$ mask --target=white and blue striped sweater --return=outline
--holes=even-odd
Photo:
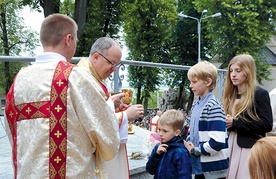
[[[212,93],[212,95],[206,103],[203,108],[201,113],[197,115],[199,118],[198,126],[199,138],[199,146],[196,146],[195,150],[199,150],[200,156],[201,167],[206,179],[209,178],[218,178],[226,176],[226,172],[228,168],[228,142],[227,144],[228,137],[227,133],[225,115],[224,110],[220,102],[215,97]],[[199,101],[197,100],[193,103],[192,114],[195,105],[199,105]],[[190,130],[186,141],[190,141]],[[195,119],[191,119],[191,121]]]

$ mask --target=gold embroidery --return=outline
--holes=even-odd
[[[61,74],[62,70],[60,65],[59,63],[55,71],[55,73],[53,79],[54,80]]]
[[[18,121],[25,119],[26,119],[26,115],[25,117],[21,112],[18,117]]]
[[[58,121],[57,120],[55,116],[55,114],[54,116],[52,112],[50,115],[51,115],[50,126],[50,131],[52,131],[56,125]]]
[[[68,69],[64,70],[64,75],[65,79],[68,79],[69,76],[71,71],[71,68],[66,68]]]
[[[59,106],[61,105],[57,105],[54,109],[58,112],[59,112],[63,109]]]
[[[9,115],[11,118],[12,118],[14,114],[13,115],[12,110]]]
[[[59,145],[59,148],[63,155],[64,157],[66,154],[66,139],[63,139],[62,143]]]
[[[58,138],[63,134],[61,133],[60,133],[59,129],[54,135]]]
[[[54,160],[57,164],[62,160],[58,155]]]
[[[67,96],[67,87],[65,87],[60,94],[60,98],[62,101],[64,105],[65,106],[66,106]]]
[[[51,92],[50,99],[51,103],[50,112],[51,110],[50,117],[50,126],[51,130],[50,134],[51,148],[49,149],[51,154],[50,157],[53,158],[49,161],[53,167],[49,170],[55,170],[59,176],[53,176],[52,178],[66,178],[66,163],[67,141],[67,98],[68,78],[73,67],[72,65],[66,62],[60,62],[57,66],[55,72],[52,82]],[[58,163],[57,167],[54,163]]]
[[[50,164],[50,168],[49,173],[50,171],[49,176],[50,174],[49,178],[55,178],[55,177],[57,173],[55,170],[55,169],[51,163]]]
[[[57,148],[57,146],[51,137],[50,142],[49,150],[50,154],[49,154],[51,158],[52,156],[56,150]]]
[[[42,101],[44,102],[39,102],[31,103],[31,105],[37,109],[38,109],[47,103],[47,101]]]
[[[63,163],[63,164],[58,172],[60,176],[60,178],[65,178],[65,163]]]
[[[32,119],[37,118],[47,118],[47,116],[43,113],[39,111],[36,111],[38,112],[34,112],[36,113],[32,115],[31,118],[34,118]]]
[[[26,111],[28,114],[29,115],[32,110],[31,110],[29,106]]]
[[[66,129],[67,120],[65,112],[61,117],[59,121],[60,124],[64,131],[68,131]]]
[[[51,101],[51,105],[53,105],[53,104],[56,100],[58,97],[58,95],[54,87],[52,85],[51,99],[52,97]]]
[[[60,79],[58,82],[55,83],[57,83],[59,87],[64,84]]]
[[[25,103],[23,104],[22,104],[16,106],[21,112],[22,110],[27,104]]]

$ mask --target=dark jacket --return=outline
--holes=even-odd
[[[259,121],[254,121],[245,111],[242,115],[243,117],[236,119],[238,120],[233,120],[233,123],[231,128],[228,129],[231,131],[236,131],[237,133],[237,144],[242,148],[250,148],[255,144],[257,140],[263,137],[265,137],[266,133],[271,131],[273,126],[272,109],[270,105],[270,100],[268,92],[264,89],[260,87],[257,87],[255,93],[255,99],[254,104],[256,107],[256,112],[260,119]],[[242,118],[245,118],[250,121],[247,121],[243,120]]]
[[[153,175],[154,173],[154,178],[157,179],[191,179],[192,177],[192,172],[191,168],[189,152],[188,151],[185,147],[181,138],[181,137],[178,136],[173,138],[173,139],[166,143],[169,147],[167,148],[167,152],[163,153],[164,154],[158,155],[156,153],[157,149],[160,144],[157,144],[152,151],[152,152],[146,165],[146,169],[149,173]]]

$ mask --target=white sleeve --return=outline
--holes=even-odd
[[[120,143],[127,143],[128,135],[128,118],[126,113],[124,110],[123,115],[122,121],[119,131],[120,139]]]
[[[269,93],[270,97],[271,107],[272,107],[273,123],[273,127],[271,132],[267,133],[268,136],[276,136],[276,88]]]

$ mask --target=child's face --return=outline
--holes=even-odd
[[[163,124],[163,125],[159,123],[158,124],[158,133],[160,137],[160,139],[162,143],[167,142],[173,138],[173,137],[178,135],[176,131],[173,130],[175,129],[171,128],[173,127],[165,124]]]
[[[233,85],[238,86],[242,86],[244,83],[246,79],[246,76],[240,68],[240,67],[237,63],[233,63],[230,67],[229,71],[230,73],[230,77],[233,84]]]
[[[210,89],[210,84],[211,86],[210,82],[202,81],[204,80],[198,80],[197,78],[193,78],[195,79],[190,80],[190,87],[194,94],[194,95],[199,96],[202,98],[203,97],[208,93],[209,93]]]

